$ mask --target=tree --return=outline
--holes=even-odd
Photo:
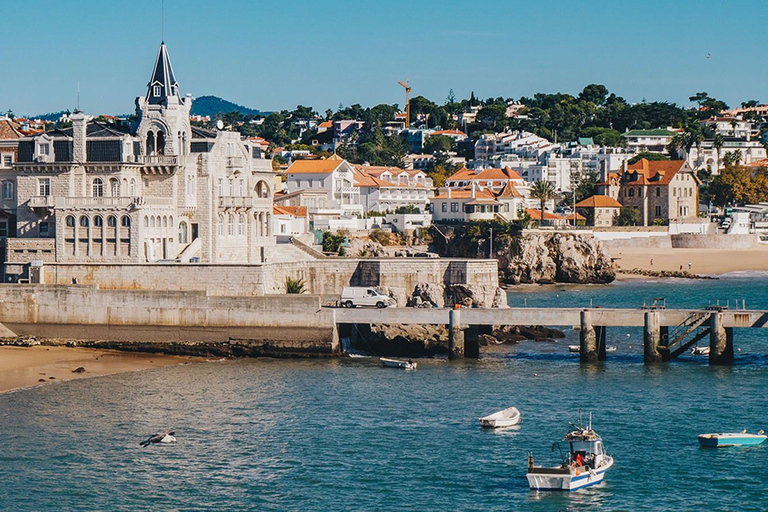
[[[341,254],[343,250],[342,244],[347,240],[347,231],[340,231],[336,233],[329,231],[324,231],[322,239],[322,247],[324,252]]]
[[[299,278],[295,278],[287,277],[285,282],[285,286],[286,294],[301,294],[305,292],[305,283],[303,279]]]
[[[721,133],[716,133],[713,139],[713,146],[716,151],[716,165],[719,170],[720,164],[720,152],[724,145],[724,138]]]
[[[747,100],[749,101],[742,102],[741,105],[742,108],[753,108],[758,106],[760,101],[756,100]]]
[[[431,135],[425,139],[423,150],[423,154],[434,154],[440,152],[448,153],[452,148],[453,140],[451,137],[444,135]]]
[[[707,189],[713,203],[717,205],[755,203],[768,201],[768,170],[764,168],[753,169],[748,167],[730,165],[722,169],[719,175],[712,177]]]
[[[539,225],[543,225],[544,217],[545,203],[556,198],[557,196],[556,192],[552,184],[543,180],[535,182],[531,188],[530,196],[540,201],[540,221]]]
[[[617,218],[617,224],[621,226],[635,226],[639,225],[640,221],[640,217],[639,210],[629,207],[622,207],[619,214]]]
[[[596,84],[590,84],[585,87],[579,95],[579,100],[593,103],[594,105],[601,106],[605,104],[608,93],[608,89],[604,85]]]
[[[668,156],[660,153],[648,152],[641,152],[634,157],[627,161],[629,165],[631,165],[643,159],[651,161],[660,161],[669,160]]]
[[[506,105],[492,104],[494,105],[485,106],[479,110],[476,117],[476,121],[482,123],[495,129],[501,124],[498,128],[503,128],[503,122],[507,119],[506,112]]]

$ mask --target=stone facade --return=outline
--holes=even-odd
[[[90,263],[141,263],[161,260],[248,263],[263,261],[264,247],[275,244],[271,224],[274,178],[270,161],[262,158],[262,150],[233,132],[204,130],[190,126],[189,115],[193,98],[180,96],[166,47],[161,44],[146,95],[136,99],[137,121],[132,125],[110,125],[90,120],[79,111],[71,116],[73,126],[19,139],[19,159],[15,165],[17,236],[26,239],[55,239],[55,262]]]

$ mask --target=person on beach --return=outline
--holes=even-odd
[[[688,261],[688,270],[690,271],[692,267],[692,265],[691,261]]]
[[[653,260],[654,261],[652,257],[650,260],[650,265],[652,268],[653,264]]]

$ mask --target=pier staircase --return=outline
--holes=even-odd
[[[707,328],[702,328],[709,320],[711,314],[704,312],[693,312],[682,322],[668,333],[663,335],[659,349],[662,354],[664,360],[669,360],[674,358],[687,351],[700,340],[709,335],[711,329]],[[691,334],[695,335],[691,338],[686,340]]]

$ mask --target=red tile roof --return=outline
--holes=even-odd
[[[289,174],[330,174],[340,166],[343,160],[333,159],[328,159],[324,160],[295,160],[286,171]]]
[[[544,220],[573,220],[574,216],[573,215],[563,216],[545,211],[544,212]],[[524,211],[533,219],[536,220],[541,220],[541,209],[536,209],[529,208]],[[576,212],[576,220],[586,220],[586,218]]]
[[[627,170],[624,174],[625,179],[624,184],[647,185],[668,185],[673,177],[680,171],[685,164],[685,160],[650,161],[646,159],[641,159],[635,163],[627,166]],[[628,173],[633,173],[638,172],[637,180],[625,181],[629,179]]]
[[[621,208],[622,206],[617,200],[611,197],[603,195],[593,195],[581,201],[575,205],[578,208],[594,208],[598,207],[605,208]]]
[[[305,206],[281,206],[273,205],[273,213],[279,215],[290,215],[296,217],[308,217],[308,208]]]

